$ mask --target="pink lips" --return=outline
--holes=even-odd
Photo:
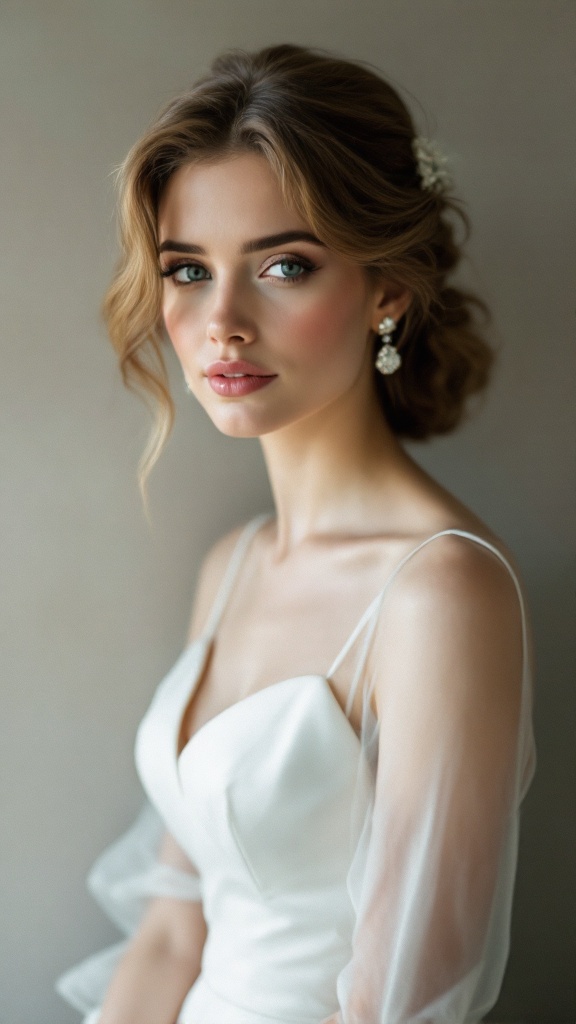
[[[210,386],[217,394],[228,397],[240,397],[264,387],[272,381],[278,375],[266,373],[262,368],[243,360],[222,360],[210,364],[205,371]]]

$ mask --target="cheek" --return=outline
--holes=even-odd
[[[163,319],[165,328],[169,338],[178,356],[181,358],[184,354],[186,347],[186,339],[191,339],[190,330],[191,326],[183,310],[178,308],[177,304],[168,302],[163,303]]]
[[[308,307],[297,312],[290,318],[289,329],[292,335],[292,347],[301,359],[308,355],[311,362],[316,359],[333,357],[339,352],[351,353],[355,347],[361,356],[363,333],[364,307],[359,297],[351,297],[347,289],[340,289],[324,299],[311,302]]]

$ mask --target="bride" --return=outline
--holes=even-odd
[[[186,649],[159,688],[137,732],[136,761],[148,803],[136,826],[95,866],[91,887],[129,935],[126,942],[74,969],[59,982],[59,991],[98,1024],[388,1024],[478,1021],[497,1000],[508,952],[520,804],[534,771],[527,625],[518,576],[501,542],[477,517],[422,470],[401,443],[451,431],[461,419],[467,398],[487,383],[491,357],[472,316],[479,302],[450,283],[461,256],[454,229],[458,210],[441,153],[416,135],[410,115],[397,93],[368,67],[286,44],[251,54],[232,50],[216,60],[207,76],[168,106],[126,158],[122,171],[122,259],[106,301],[107,321],[125,381],[155,400],[158,421],[142,467],[144,479],[159,454],[174,414],[160,350],[166,337],[175,349],[188,389],[222,433],[260,439],[274,498],[274,510],[218,541],[203,565]]]

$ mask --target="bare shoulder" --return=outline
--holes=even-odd
[[[405,694],[413,687],[419,692],[424,677],[428,687],[445,696],[468,690],[487,698],[494,693],[500,701],[506,692],[514,701],[522,674],[522,611],[516,584],[509,568],[494,552],[476,540],[455,534],[446,534],[421,547],[400,569],[386,593],[377,632],[373,673],[377,706],[391,686],[399,685]],[[511,560],[501,544],[494,544],[510,564]]]
[[[203,561],[201,567],[194,599],[188,637],[189,642],[196,638],[205,624],[219,588],[237,543],[245,527],[244,524],[235,528],[223,536],[210,548]]]
[[[447,605],[451,601],[467,605],[484,602],[489,605],[492,601],[518,609],[518,598],[514,576],[519,580],[520,574],[514,558],[502,540],[469,508],[416,465],[415,472],[420,491],[418,507],[423,517],[418,529],[414,531],[414,553],[395,580],[394,589],[398,597],[429,603],[436,607],[443,602]],[[424,543],[418,548],[419,536]]]
[[[394,582],[394,588],[399,604],[416,604],[422,608],[447,609],[485,608],[502,611],[508,607],[510,611],[519,610],[519,602],[514,576],[518,577],[518,570],[503,544],[494,538],[488,539],[480,535],[465,536],[455,533],[447,533],[433,538],[416,551],[399,572]]]

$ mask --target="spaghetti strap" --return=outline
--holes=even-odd
[[[248,522],[241,532],[235,546],[215,597],[203,634],[206,639],[211,640],[214,636],[231,593],[246,552],[254,536],[264,522],[271,518],[271,514],[263,513]]]
[[[517,576],[508,560],[493,544],[476,535],[454,527],[438,532],[425,539],[402,558],[387,579],[382,589],[376,596],[365,611],[330,667],[327,678],[331,678],[340,666],[364,629],[368,626],[360,651],[356,665],[346,704],[346,716],[350,716],[359,682],[365,667],[371,643],[378,621],[381,608],[386,592],[402,568],[421,550],[434,540],[447,535],[460,536],[481,546],[493,553],[507,569],[514,583],[520,606],[522,630],[523,674],[523,685],[525,680],[528,667],[528,635],[525,606],[520,583]]]

